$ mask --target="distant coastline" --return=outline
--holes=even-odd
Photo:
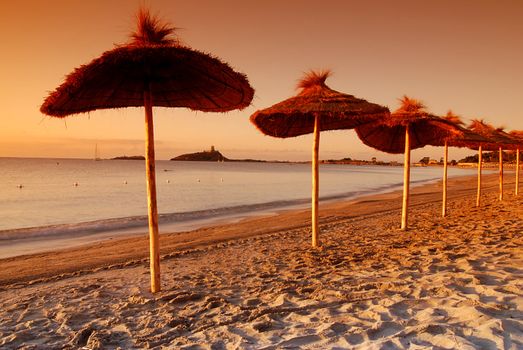
[[[120,156],[112,158],[110,159],[113,160],[145,160],[145,158],[146,157],[137,155],[135,156],[129,156],[123,155],[125,156]]]
[[[371,161],[365,160],[358,160],[349,158],[346,158],[337,160],[332,159],[326,160],[321,160],[320,163],[322,164],[353,165],[365,165],[388,166],[403,166],[403,164],[396,161],[384,162],[386,161],[378,161],[375,159],[369,160]]]
[[[170,159],[172,161],[196,161],[219,162],[248,162],[271,163],[282,163],[305,164],[310,163],[310,161],[279,161],[275,160],[271,161],[252,159],[232,159],[225,157],[222,153],[211,146],[210,150],[204,150],[199,152],[183,154]],[[361,160],[354,160],[350,158],[345,158],[337,160],[332,159],[319,161],[323,164],[336,164],[359,165],[368,165],[391,166],[402,166],[402,163],[394,161],[389,162],[377,161],[374,157],[371,161]]]

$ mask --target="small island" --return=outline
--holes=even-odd
[[[185,154],[172,158],[171,161],[199,161],[216,162],[220,162],[231,161],[224,156],[217,150],[211,145],[211,149],[207,151],[207,150],[200,152]]]
[[[220,151],[216,150],[214,146],[211,146],[210,150],[205,150],[200,152],[185,154],[169,159],[172,161],[195,161],[218,162],[248,162],[264,163],[268,162],[264,160],[248,159],[231,159],[224,156]],[[270,161],[277,163],[286,163],[288,162],[274,161]]]
[[[143,156],[127,156],[123,155],[125,156],[120,156],[112,158],[110,159],[113,160],[145,160],[145,157]]]

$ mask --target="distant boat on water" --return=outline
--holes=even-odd
[[[98,148],[96,143],[95,145],[94,156],[94,160],[96,161],[100,161],[101,159],[99,155],[99,153]]]

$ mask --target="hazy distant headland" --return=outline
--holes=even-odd
[[[325,164],[337,164],[360,165],[370,165],[391,166],[402,166],[403,164],[396,161],[384,162],[386,161],[380,161],[373,157],[371,160],[363,160],[353,159],[346,157],[348,158],[339,159],[337,160],[333,159],[325,160],[321,160],[320,163]]]
[[[145,160],[145,158],[146,157],[137,155],[133,156],[129,156],[123,155],[125,156],[120,156],[112,158],[110,159],[113,160]]]
[[[270,161],[253,159],[231,159],[224,156],[220,151],[216,150],[214,146],[211,146],[210,150],[206,150],[194,153],[183,154],[170,159],[172,161],[197,161],[220,162],[252,162],[275,163],[310,163],[310,161],[280,161],[274,160]],[[332,159],[320,161],[323,164],[340,164],[363,165],[373,165],[396,166],[402,165],[403,164],[393,161],[389,162],[379,161],[374,158],[370,161],[362,160],[354,160],[350,158],[345,158],[337,160]]]

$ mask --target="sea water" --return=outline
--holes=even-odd
[[[144,161],[120,160],[103,160],[0,158],[0,246],[3,240],[61,234],[74,234],[79,231],[86,233],[107,231],[147,226],[147,206]],[[310,204],[311,174],[310,164],[249,162],[194,162],[156,161],[158,204],[160,223],[183,222],[232,216],[239,214],[248,215],[263,211]],[[401,188],[403,179],[403,168],[392,166],[366,166],[322,164],[320,168],[320,200],[349,198]],[[412,168],[411,181],[413,185],[440,180],[442,176],[442,167]],[[474,174],[474,170],[450,168],[449,176]]]

